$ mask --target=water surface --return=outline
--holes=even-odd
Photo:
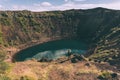
[[[68,50],[70,50],[72,54],[82,54],[86,52],[88,45],[80,41],[76,40],[55,40],[57,41],[52,41],[44,43],[28,48],[17,53],[14,57],[15,60],[18,61],[23,61],[28,60],[34,58],[38,60],[42,59],[43,58],[51,59],[55,59],[59,58],[63,56],[66,56],[68,52]]]

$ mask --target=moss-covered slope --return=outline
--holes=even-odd
[[[111,28],[118,27],[119,27],[120,19],[120,11],[116,11],[102,8],[94,8],[96,9],[82,10],[75,10],[61,11],[43,12],[39,12],[21,11],[0,11],[0,44],[7,46],[10,45],[18,45],[22,43],[24,44],[25,43],[29,41],[36,40],[40,40],[42,36],[43,37],[70,37],[68,38],[76,37],[79,39],[83,39],[87,41],[95,41],[101,39],[99,38],[104,36],[103,35],[107,34]]]

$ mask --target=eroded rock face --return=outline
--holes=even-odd
[[[0,35],[1,33],[0,40],[0,44],[7,46],[10,45],[10,46],[15,45],[25,44],[27,42],[35,42],[42,41],[42,39],[50,38],[51,40],[53,39],[57,39],[58,37],[63,39],[64,38],[75,38],[91,42],[93,40],[97,42],[102,36],[109,32],[110,29],[115,27],[119,26],[120,17],[119,12],[120,14],[120,11],[116,11],[102,8],[94,8],[96,9],[84,10],[74,10],[62,11],[44,12],[39,12],[21,11],[1,11],[0,14]]]

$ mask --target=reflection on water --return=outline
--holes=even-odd
[[[15,55],[15,57],[14,57],[16,61],[22,61],[27,60],[33,58],[37,59],[38,60],[39,60],[43,58],[51,59],[55,59],[59,58],[63,56],[66,56],[69,50],[71,50],[71,53],[76,54],[80,54],[85,53],[85,52],[87,49],[87,44],[83,43],[79,41],[73,40],[56,40],[58,41],[53,41],[45,43],[35,46],[31,47],[20,52]]]
[[[63,56],[66,56],[68,53],[68,49],[59,49],[61,50],[48,51],[41,52],[33,56],[33,58],[38,59],[36,60],[40,60],[42,58],[55,59],[59,58]],[[85,53],[85,50],[83,50],[71,49],[71,53],[76,54]],[[29,57],[29,59],[30,59],[30,58]]]

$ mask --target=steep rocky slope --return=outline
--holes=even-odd
[[[117,52],[119,55],[120,43],[120,11],[118,10],[113,10],[102,8],[99,7],[99,8],[90,9],[86,10],[75,10],[61,11],[41,12],[34,12],[23,10],[25,11],[0,11],[0,45],[8,47],[9,46],[17,46],[23,44],[27,44],[28,46],[29,47],[32,43],[35,44],[35,42],[42,42],[52,40],[70,38],[79,39],[92,44],[96,45],[97,46],[93,46],[96,48],[94,52],[95,53],[109,53],[114,54],[114,52]]]
[[[58,38],[56,37],[65,38],[63,37],[74,38],[72,37],[86,41],[93,41],[91,42],[97,41],[106,34],[113,28],[115,27],[119,27],[120,17],[120,11],[111,10],[102,8],[94,8],[96,9],[82,10],[75,10],[61,11],[43,12],[39,12],[21,11],[0,11],[0,44],[4,45],[5,46],[13,46],[18,45],[22,43],[23,44],[27,42],[32,41],[39,40],[44,37],[49,37]]]

